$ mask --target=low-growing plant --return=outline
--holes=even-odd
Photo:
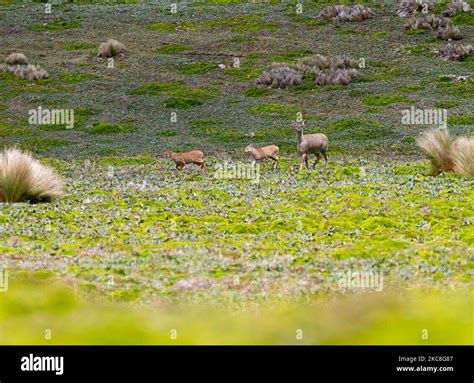
[[[62,181],[51,167],[44,165],[35,160],[30,153],[14,148],[9,148],[0,153],[0,201],[12,203],[15,202],[47,202],[59,197],[63,194],[63,190]]]
[[[192,48],[188,45],[176,43],[172,43],[163,46],[158,49],[157,52],[163,54],[170,54],[182,52],[191,50]]]

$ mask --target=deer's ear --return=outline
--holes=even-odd
[[[303,120],[302,123],[303,127],[305,124],[305,120]]]

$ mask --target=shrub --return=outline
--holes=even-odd
[[[124,45],[116,40],[112,39],[110,39],[106,42],[104,42],[100,44],[98,51],[98,56],[104,58],[114,57],[118,55],[124,53],[125,49]]]
[[[26,56],[22,53],[11,53],[5,60],[6,64],[11,65],[25,65],[27,64],[27,60]]]
[[[462,175],[474,177],[474,137],[466,137],[462,136],[457,138],[453,141],[452,148],[452,156],[454,167],[454,171]]]
[[[445,60],[462,61],[468,57],[474,50],[473,45],[460,45],[453,43],[448,43],[444,48],[440,49],[439,54],[442,59]]]
[[[422,133],[422,135],[418,138],[416,142],[431,162],[431,174],[436,175],[441,172],[452,171],[454,165],[451,156],[451,150],[452,140],[447,129],[433,128]]]
[[[23,152],[14,148],[10,148],[3,151],[0,155],[0,201],[7,202],[47,202],[59,197],[63,194],[63,187],[60,179],[51,167],[43,165],[37,161],[27,152]]]

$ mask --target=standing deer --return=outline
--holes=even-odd
[[[327,165],[327,157],[326,152],[328,148],[329,142],[327,136],[321,133],[304,135],[303,128],[304,130],[304,121],[300,122],[294,122],[293,125],[297,133],[297,149],[301,156],[301,160],[300,171],[305,164],[307,169],[309,169],[308,160],[308,154],[315,154],[316,158],[313,167],[314,169],[323,154],[324,158]]]
[[[274,163],[273,169],[277,169],[279,148],[275,145],[271,145],[259,148],[252,145],[248,145],[245,149],[245,152],[250,154],[253,158],[252,167],[257,162],[264,160],[267,158],[273,159]]]

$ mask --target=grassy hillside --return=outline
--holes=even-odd
[[[0,204],[0,264],[10,271],[9,291],[0,295],[0,343],[182,343],[427,344],[472,343],[470,277],[472,273],[474,180],[453,173],[429,177],[429,167],[414,143],[424,126],[401,124],[403,108],[448,108],[449,128],[453,134],[472,134],[473,78],[458,82],[450,75],[468,75],[474,68],[472,55],[464,62],[442,61],[433,51],[446,45],[431,31],[407,33],[393,3],[370,2],[377,16],[358,24],[316,20],[318,12],[333,1],[304,2],[303,14],[295,14],[295,2],[248,3],[239,1],[209,0],[179,4],[177,14],[158,4],[67,4],[54,6],[52,15],[44,14],[44,4],[0,0],[0,58],[18,50],[49,71],[50,79],[35,81],[19,80],[9,73],[0,73],[0,147],[14,144],[30,150],[57,170],[66,184],[65,197],[47,204]],[[317,53],[327,55],[347,54],[367,62],[360,79],[347,86],[316,86],[309,80],[291,89],[272,89],[256,84],[256,80],[271,62],[288,62]],[[217,179],[214,172],[223,161],[250,161],[242,151],[247,144],[277,144],[281,149],[280,168],[262,167],[258,184],[246,179]],[[320,163],[315,170],[300,171],[292,122],[300,112],[306,121],[307,132],[324,132],[330,139],[329,164]],[[339,274],[350,270],[383,272],[384,292],[342,290],[338,287]],[[75,109],[75,127],[28,124],[28,110],[39,107]],[[162,152],[200,148],[208,155],[205,171],[190,168],[178,173]],[[95,57],[100,43],[112,37],[126,45],[125,56],[116,58],[114,69]],[[473,44],[474,28],[470,15],[455,19],[464,35],[463,44]],[[170,338],[171,330],[178,329],[178,339]],[[52,339],[44,337],[45,330],[52,329]],[[303,340],[295,337],[299,328],[304,332]],[[231,67],[238,57],[241,67]],[[428,328],[429,338],[421,335]]]

